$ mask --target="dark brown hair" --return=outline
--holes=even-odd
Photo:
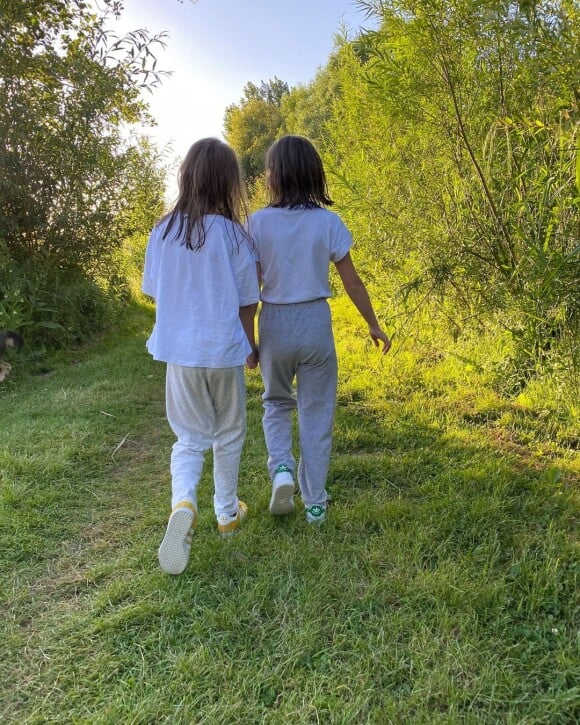
[[[179,196],[172,210],[165,218],[169,220],[162,238],[166,239],[172,228],[178,226],[173,238],[179,238],[184,231],[183,242],[188,249],[198,250],[205,244],[206,232],[203,216],[211,214],[220,215],[241,226],[242,216],[247,217],[247,205],[240,167],[235,152],[226,144],[215,138],[206,138],[198,141],[192,145],[180,167],[179,178]]]
[[[307,139],[300,136],[288,135],[281,138],[270,147],[266,155],[266,172],[267,185],[270,197],[270,206],[294,208],[302,206],[308,208],[329,206],[334,203],[329,197],[326,178],[321,158],[313,144]]]

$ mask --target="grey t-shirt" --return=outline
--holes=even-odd
[[[257,260],[261,267],[263,282],[261,301],[277,304],[289,304],[330,297],[329,274],[329,265],[344,258],[352,246],[352,237],[344,223],[337,214],[324,208],[298,208],[294,209],[267,207],[251,215],[248,228],[255,244]]]

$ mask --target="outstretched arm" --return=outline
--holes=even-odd
[[[258,363],[258,350],[255,341],[255,326],[254,321],[257,308],[257,303],[255,303],[250,305],[241,307],[239,309],[239,315],[242,325],[252,349],[252,351],[246,360],[247,367],[252,369],[257,367]]]
[[[369,333],[376,347],[382,343],[381,354],[386,354],[391,347],[391,343],[388,337],[381,328],[378,322],[369,296],[366,288],[356,270],[349,252],[344,258],[335,263],[336,268],[344,286],[345,290],[361,315],[369,326]]]

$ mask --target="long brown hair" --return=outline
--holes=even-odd
[[[281,138],[270,147],[266,155],[266,173],[267,185],[270,197],[270,206],[294,208],[302,206],[309,208],[333,205],[333,201],[329,196],[325,174],[321,158],[313,144],[306,138],[300,136],[288,135]]]
[[[198,250],[204,245],[207,231],[204,224],[204,216],[212,214],[220,215],[242,226],[242,216],[247,218],[247,202],[239,162],[233,149],[223,142],[215,138],[203,138],[192,145],[180,167],[179,178],[179,193],[178,198],[171,212],[164,218],[169,219],[162,238],[166,239],[172,228],[178,226],[173,238],[179,238],[183,235],[183,243],[189,249]]]

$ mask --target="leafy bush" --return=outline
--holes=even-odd
[[[139,90],[158,84],[162,74],[155,70],[154,49],[164,42],[164,35],[152,37],[140,30],[117,39],[105,30],[108,16],[120,13],[120,4],[105,2],[105,11],[95,14],[86,2],[64,3],[59,0],[36,0],[30,3],[5,3],[0,18],[0,252],[0,324],[19,329],[51,346],[79,340],[104,326],[130,291],[122,258],[125,238],[146,233],[161,211],[164,179],[160,156],[146,141],[125,140],[124,127],[147,118]]]

